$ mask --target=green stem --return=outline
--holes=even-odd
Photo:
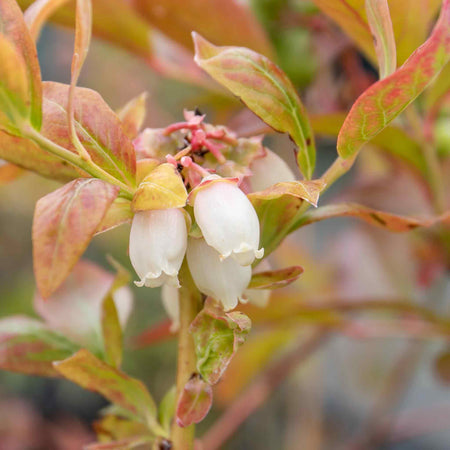
[[[22,130],[23,136],[28,138],[50,153],[66,161],[87,173],[93,177],[101,179],[120,188],[123,193],[123,196],[131,200],[133,197],[133,189],[107,172],[97,165],[91,160],[86,160],[79,155],[68,150],[52,141],[31,127],[27,127]]]
[[[177,393],[176,398],[179,399],[184,389],[185,385],[196,371],[196,358],[194,342],[189,330],[189,327],[199,311],[201,306],[201,294],[195,286],[192,279],[185,260],[180,271],[180,280],[181,286],[179,294],[180,312],[180,325],[178,339],[178,348],[177,381],[176,380]],[[189,426],[184,428],[180,427],[174,422],[172,429],[172,434],[171,438],[174,446],[174,450],[192,450],[194,441],[194,425]]]

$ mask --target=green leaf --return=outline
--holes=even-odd
[[[136,165],[134,149],[131,141],[124,132],[119,118],[109,107],[98,93],[92,90],[84,88],[74,88],[74,98],[75,126],[79,140],[96,164],[119,180],[131,186],[135,186],[135,177]],[[71,141],[67,118],[69,90],[70,86],[52,82],[44,82],[44,102],[43,106],[45,118],[41,132],[47,138],[67,149],[77,153]]]
[[[249,194],[248,196],[257,213],[259,219],[261,231],[260,240],[260,246],[265,249],[265,256],[269,255],[287,235],[291,230],[291,224],[304,200],[307,200],[309,203],[316,204],[318,200],[320,191],[323,189],[324,185],[321,181],[317,180],[311,181],[285,182],[277,184],[263,191]]]
[[[123,337],[122,330],[112,292],[109,292],[104,299],[102,305],[102,318],[101,316],[103,340],[106,358],[106,362],[115,367],[119,368],[122,362],[123,344]]]
[[[393,29],[387,0],[366,0],[365,2],[368,21],[374,40],[374,44],[379,65],[380,79],[382,79],[394,72],[396,68],[396,47]]]
[[[288,285],[297,280],[303,272],[303,268],[299,266],[294,266],[281,269],[254,273],[250,282],[248,289],[275,289],[283,287]]]
[[[195,374],[186,384],[178,401],[176,413],[176,421],[179,427],[186,427],[192,424],[201,422],[209,411],[212,404],[212,387],[204,381],[198,374]]]
[[[113,403],[125,409],[151,427],[156,423],[156,407],[154,402],[148,391],[142,382],[129,376],[115,368],[103,362],[83,348],[70,358],[54,363],[55,370],[66,378],[84,388],[98,393],[106,398]]]
[[[26,66],[22,57],[11,42],[0,33],[0,59],[2,62],[0,66],[0,128],[13,134],[20,135],[20,128],[23,123],[27,121],[30,112],[28,107],[30,100]]]
[[[172,386],[166,393],[161,401],[158,412],[158,417],[159,421],[164,429],[170,432],[171,423],[173,418],[175,414],[176,402],[176,386]]]
[[[224,86],[241,99],[251,110],[276,131],[288,133],[298,149],[297,162],[302,173],[309,180],[312,176],[315,165],[315,147],[314,138],[305,109],[298,96],[291,82],[280,68],[264,56],[246,48],[236,47],[216,47],[196,33],[192,33],[196,50],[195,59],[196,63],[218,82]]]
[[[185,207],[188,195],[182,178],[177,170],[172,164],[166,163],[160,165],[150,172],[139,185],[133,198],[132,207],[134,211],[138,211],[158,209],[180,208]]]
[[[372,85],[357,99],[349,113],[342,127],[338,137],[337,147],[339,155],[344,158],[352,157],[363,145],[374,137],[396,117],[433,81],[450,58],[450,28],[448,24],[450,20],[450,0],[444,0],[440,17],[429,39],[411,55],[409,59],[398,70],[388,77]]]
[[[37,202],[33,222],[33,256],[35,276],[39,291],[44,298],[49,297],[63,282],[87,247],[113,200],[117,197],[119,188],[111,185],[101,180],[91,178],[74,180],[61,188],[42,198]]]
[[[249,332],[251,325],[250,319],[242,313],[235,311],[236,312],[225,313],[221,307],[209,300],[206,302],[205,306],[192,323],[190,329],[193,336],[197,358],[197,369],[203,378],[208,384],[212,385],[218,382],[226,369],[237,349],[244,343],[245,337]]]
[[[16,68],[18,77],[22,77],[23,64],[26,72],[27,84],[27,101],[26,105],[28,110],[31,123],[36,129],[40,129],[42,118],[42,90],[40,69],[35,46],[29,33],[20,9],[15,0],[0,0],[0,31],[4,39],[7,39],[13,46],[22,61]],[[2,50],[3,45],[0,44],[0,55],[1,65],[6,67],[0,70],[0,86],[4,83],[3,77],[4,73],[3,70],[9,68],[12,61],[6,61],[6,56]]]
[[[131,438],[144,437],[150,438],[151,436],[148,429],[143,423],[113,414],[106,414],[99,420],[93,423],[93,427],[99,441],[104,442],[118,441]]]
[[[79,347],[66,339],[65,337],[51,330],[41,322],[37,320],[23,316],[12,316],[0,320],[0,369],[5,370],[40,376],[58,376],[52,365],[53,361],[66,358],[76,352]]]

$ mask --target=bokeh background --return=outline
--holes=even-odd
[[[437,360],[446,354],[448,344],[443,337],[420,335],[409,320],[393,320],[389,313],[374,320],[355,314],[343,332],[332,330],[309,356],[284,374],[268,399],[240,428],[223,449],[279,449],[294,450],[372,448],[399,450],[445,450],[450,448],[450,398],[448,372],[437,370]],[[256,378],[256,372],[287,356],[296,344],[327,323],[326,316],[306,313],[295,320],[268,326],[264,318],[290,302],[356,302],[397,299],[411,301],[444,315],[449,313],[450,283],[439,245],[433,245],[419,233],[393,234],[352,219],[335,219],[303,228],[287,239],[270,260],[274,268],[296,263],[306,270],[296,283],[273,294],[268,313],[245,307],[256,326],[215,393],[214,410],[199,427],[200,436],[219,418],[222,410]],[[299,0],[253,0],[249,6],[264,28],[273,47],[276,60],[296,84],[311,115],[329,114],[347,110],[360,93],[378,78],[375,69],[336,25],[324,16],[312,2]],[[199,108],[211,123],[224,123],[240,131],[261,125],[236,100],[224,93],[177,81],[153,70],[144,60],[102,40],[94,39],[78,85],[96,89],[114,110],[142,92],[148,92],[146,127],[163,127],[182,118],[183,108]],[[96,438],[90,425],[106,404],[105,400],[66,381],[27,376],[1,371],[0,376],[0,450],[31,449],[79,449]],[[58,187],[57,183],[27,173],[12,183],[0,187],[0,316],[19,314],[36,316],[32,303],[35,287],[32,269],[31,228],[34,205],[40,197]],[[378,147],[368,145],[353,169],[320,200],[322,204],[332,201],[355,201],[387,211],[417,216],[431,214],[428,196],[413,170]],[[135,337],[166,319],[158,289],[139,289],[133,286],[135,306],[126,331],[125,371],[145,382],[158,402],[175,380],[175,339],[152,336],[137,349]],[[69,83],[73,40],[73,30],[52,25],[45,26],[38,47],[43,79]],[[105,255],[111,255],[132,272],[127,255],[128,224],[94,238],[85,256],[111,271]],[[336,156],[334,138],[318,136],[318,174],[322,174]],[[287,137],[271,134],[264,141],[296,170],[292,146]],[[450,152],[444,139],[442,152]],[[367,437],[380,436],[379,440],[366,441]]]

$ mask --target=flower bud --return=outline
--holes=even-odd
[[[187,251],[187,259],[189,268],[194,281],[199,290],[206,295],[210,296],[222,303],[226,311],[236,307],[250,281],[252,271],[250,266],[241,266],[234,258],[221,259],[219,253],[202,239],[190,238]]]
[[[248,180],[251,188],[252,192],[262,191],[279,182],[289,182],[296,181],[296,177],[285,161],[275,153],[268,149],[265,149],[266,153],[264,157],[254,159],[250,166],[252,174]]]
[[[156,287],[167,284],[174,286],[179,286],[177,275],[183,260],[187,244],[187,233],[185,220],[182,210],[174,208],[172,209],[139,211],[135,214],[131,227],[129,247],[130,260],[141,280],[135,284],[139,286]]]
[[[195,189],[194,208],[194,216],[206,242],[220,254],[221,259],[227,258],[231,255],[243,266],[251,265],[255,258],[262,258],[264,251],[263,249],[258,250],[260,234],[259,221],[255,210],[246,196],[239,188],[233,180],[212,176]]]

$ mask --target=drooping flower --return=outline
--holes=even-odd
[[[250,281],[252,272],[250,266],[241,266],[235,259],[231,258],[223,259],[215,249],[208,245],[204,239],[190,238],[188,243],[187,254],[187,259],[189,268],[194,281],[198,289],[203,293],[214,298],[222,303],[226,311],[236,307]]]
[[[133,219],[130,235],[129,252],[131,262],[141,280],[135,283],[139,286],[156,287],[167,284],[174,286],[179,286],[177,275],[182,263],[185,254],[187,243],[187,235],[186,224],[183,212],[179,209],[171,209],[140,211],[136,213]]]
[[[264,190],[277,183],[282,182],[289,182],[296,181],[296,177],[285,161],[277,155],[277,154],[266,148],[266,152],[265,156],[253,160],[250,167],[252,174],[248,179],[250,186],[252,192],[260,191]]]
[[[221,178],[215,174],[204,180],[192,193],[195,219],[207,243],[217,251],[223,260],[231,256],[242,266],[251,265],[255,258],[262,258],[264,249],[258,249],[259,245],[260,232],[258,216],[250,201],[237,185],[237,180]]]

